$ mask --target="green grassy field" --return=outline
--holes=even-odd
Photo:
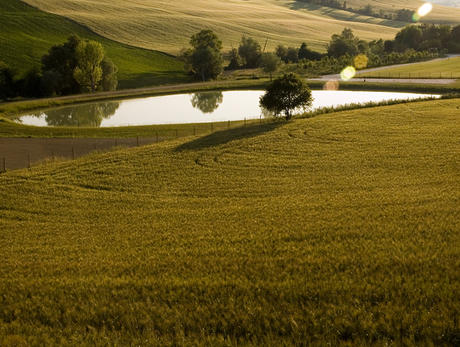
[[[460,238],[459,117],[460,99],[451,99],[337,113],[312,118],[232,129],[201,137],[190,137],[144,147],[88,156],[74,161],[53,163],[0,175],[0,345],[27,342],[31,345],[176,345],[251,346],[268,345],[459,345]]]
[[[460,79],[460,57],[455,57],[447,60],[423,62],[421,63],[411,64],[395,67],[384,68],[376,71],[358,73],[358,76],[365,77],[377,77],[400,78],[455,78]]]
[[[0,59],[19,71],[23,72],[40,63],[41,56],[47,52],[51,46],[62,43],[72,34],[77,34],[81,37],[98,41],[102,43],[108,56],[115,62],[119,69],[120,87],[139,87],[158,84],[183,82],[189,80],[182,69],[182,64],[172,57],[162,53],[129,46],[110,40],[95,34],[84,27],[62,17],[40,11],[29,6],[18,0],[1,0],[0,5],[0,20],[1,24],[0,37]]]

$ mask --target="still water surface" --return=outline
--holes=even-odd
[[[259,106],[259,98],[265,91],[228,91],[224,92],[209,92],[151,97],[118,101],[90,103],[51,109],[20,117],[19,121],[25,124],[39,126],[59,126],[104,127],[135,125],[198,123],[239,120],[259,118],[264,113]],[[377,102],[388,100],[414,99],[430,96],[425,94],[382,92],[333,91],[312,91],[314,99],[312,109],[356,103]]]

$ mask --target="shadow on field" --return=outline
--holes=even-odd
[[[285,122],[277,121],[264,124],[252,124],[240,127],[215,132],[208,135],[178,146],[175,151],[180,152],[180,151],[202,149],[220,145],[236,140],[247,138],[255,137],[267,132],[271,131],[285,124]]]

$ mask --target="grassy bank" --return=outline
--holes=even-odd
[[[1,0],[0,5],[0,20],[2,24],[0,32],[0,59],[22,73],[34,66],[39,65],[41,57],[54,45],[64,43],[69,35],[76,34],[83,38],[99,41],[104,47],[107,54],[119,68],[120,88],[131,88],[169,83],[177,83],[187,81],[188,77],[184,73],[182,64],[173,57],[159,52],[134,47],[119,43],[98,35],[80,25],[65,18],[38,10],[18,0]]]
[[[442,100],[343,112],[289,122],[226,130],[203,137],[190,137],[143,147],[92,155],[70,162],[54,163],[0,175],[0,252],[2,259],[0,270],[0,343],[26,342],[32,345],[118,344],[123,345],[284,345],[319,344],[342,345],[400,344],[411,345],[457,345],[460,332],[457,318],[460,314],[459,242],[460,201],[458,100]]]

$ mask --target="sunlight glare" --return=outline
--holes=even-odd
[[[427,15],[432,11],[433,7],[434,6],[430,3],[426,3],[422,5],[417,12],[417,14],[421,17],[423,17]]]
[[[341,79],[344,81],[348,81],[355,77],[356,73],[356,69],[354,67],[350,66],[348,66],[340,73]]]

